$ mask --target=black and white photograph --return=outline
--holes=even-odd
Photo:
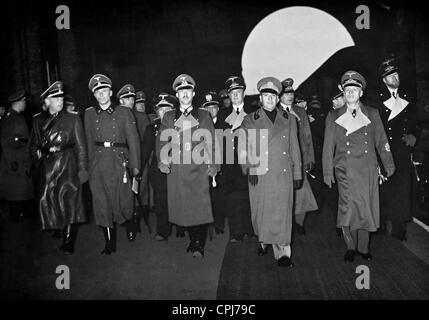
[[[163,319],[263,317],[262,301],[278,301],[273,307],[282,310],[281,302],[297,300],[429,300],[429,14],[422,3],[403,1],[180,0],[124,0],[118,1],[86,0],[21,1],[0,3],[0,279],[1,300],[121,300],[170,301],[164,306],[147,304]]]

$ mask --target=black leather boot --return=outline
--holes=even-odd
[[[77,228],[76,224],[70,224],[65,228],[63,244],[60,248],[63,252],[65,254],[73,254],[74,252],[74,246],[76,238],[77,232]]]
[[[187,227],[188,231],[190,242],[186,250],[186,252],[189,252],[194,253],[195,249],[196,235],[195,231],[195,227]]]
[[[126,232],[129,243],[135,241],[136,235],[136,234],[138,231],[138,227],[136,223],[135,222],[134,218],[132,218],[125,223],[126,227]]]
[[[105,239],[105,247],[101,253],[102,254],[110,255],[112,253],[116,251],[116,237],[115,228],[104,227],[102,228]]]

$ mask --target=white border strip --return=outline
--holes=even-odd
[[[417,218],[413,217],[413,222],[414,222],[424,229],[428,232],[429,232],[429,226],[428,226],[419,220]]]

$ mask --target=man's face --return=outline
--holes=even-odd
[[[62,110],[63,108],[63,97],[52,97],[45,99],[45,104],[47,105],[48,109],[51,114],[54,114]]]
[[[75,106],[74,104],[70,104],[70,103],[66,105],[66,108],[68,112],[74,112],[75,110]]]
[[[260,96],[260,99],[262,103],[263,108],[268,110],[271,111],[275,108],[279,100],[278,96],[276,94],[269,92],[262,92]]]
[[[99,89],[94,92],[94,96],[99,104],[101,105],[105,105],[109,103],[110,103],[112,92],[110,88],[102,88],[100,89]]]
[[[332,100],[333,108],[336,109],[340,108],[345,105],[345,100],[343,95],[342,95],[337,98]]]
[[[144,114],[145,110],[145,102],[137,102],[136,104],[135,102],[135,107],[138,112],[143,112]]]
[[[126,107],[131,109],[135,106],[134,105],[135,98],[131,96],[132,97],[128,97],[122,98],[120,100],[121,105],[126,106]]]
[[[192,88],[188,88],[190,89],[181,89],[177,91],[176,95],[179,101],[180,105],[184,105],[187,106],[192,104],[193,96],[194,98],[195,93]]]
[[[0,117],[2,117],[5,113],[5,107],[1,106],[0,106]]]
[[[226,109],[227,108],[231,106],[231,101],[229,97],[224,99],[223,100],[223,105]]]
[[[288,105],[292,105],[294,100],[294,92],[286,92],[282,94],[280,100],[283,104]]]
[[[172,108],[168,106],[161,106],[156,109],[156,112],[160,119],[162,120],[165,113],[171,110],[172,110]]]
[[[358,102],[363,93],[361,88],[360,87],[352,86],[348,86],[344,88],[344,93],[345,101],[349,104],[353,104]]]
[[[219,110],[219,106],[217,105],[212,105],[207,107],[208,112],[211,114],[212,119],[215,119],[213,118],[217,117],[217,115]]]
[[[400,85],[400,81],[399,74],[396,72],[393,73],[388,75],[383,78],[383,82],[389,87],[395,89],[399,87]]]
[[[235,89],[230,91],[228,94],[233,105],[239,105],[243,103],[244,95],[244,90],[239,88],[240,89]]]

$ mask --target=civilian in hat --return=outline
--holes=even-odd
[[[225,197],[224,180],[222,169],[223,165],[221,165],[220,170],[216,176],[216,178],[210,178],[210,191],[214,221],[214,229],[216,234],[223,234],[225,226],[225,210],[223,205]],[[206,93],[202,102],[202,108],[206,109],[210,114],[213,120],[214,126],[217,134],[225,129],[224,122],[220,121],[218,117],[220,103],[218,95],[213,91],[209,91],[211,92]],[[218,143],[224,138],[221,134]],[[222,158],[225,159],[225,154],[222,153],[224,157]],[[221,162],[225,164],[225,161]],[[225,146],[222,144],[223,148]]]
[[[283,89],[280,96],[279,108],[287,113],[297,121],[298,136],[300,145],[303,174],[303,186],[295,190],[294,205],[295,226],[298,234],[304,235],[305,233],[304,223],[307,212],[317,210],[318,206],[310,185],[307,176],[313,170],[315,162],[313,143],[311,131],[308,116],[304,107],[300,107],[294,103],[295,101],[295,95],[292,78],[287,78],[282,83],[282,87]]]
[[[140,175],[141,161],[140,141],[134,115],[128,107],[114,105],[111,100],[112,92],[112,81],[106,76],[99,73],[91,77],[88,86],[97,101],[97,106],[87,108],[85,112],[85,128],[88,146],[89,168],[90,177],[89,183],[92,194],[95,223],[102,228],[105,239],[105,247],[101,253],[109,255],[116,250],[116,231],[115,224],[125,224],[128,241],[134,241],[138,227],[133,219],[133,201],[132,182],[133,178],[139,179]]]
[[[233,106],[221,109],[218,115],[219,121],[223,122],[224,132],[224,136],[222,139],[224,147],[224,153],[226,157],[222,170],[225,178],[225,190],[227,194],[225,201],[226,209],[225,209],[228,220],[230,236],[230,241],[233,242],[243,241],[244,235],[250,237],[254,237],[254,233],[251,220],[249,196],[247,178],[242,175],[240,164],[238,162],[238,131],[245,116],[258,108],[244,103],[244,92],[246,87],[243,78],[236,76],[230,76],[225,83],[225,91],[226,89]]]
[[[25,118],[23,114],[26,107],[26,95],[24,90],[20,90],[9,96],[8,100],[11,106],[9,110],[0,122],[0,147],[1,151],[0,158],[0,200],[6,200],[9,205],[9,220],[17,223],[22,222],[27,212],[26,205],[26,201],[33,199],[33,184],[30,173],[30,169],[31,163],[28,150],[29,130]]]
[[[260,80],[257,84],[257,88],[260,93],[261,108],[254,112],[245,116],[240,133],[240,139],[247,139],[246,150],[240,148],[239,152],[243,171],[248,177],[252,224],[259,241],[257,253],[262,256],[268,252],[268,245],[272,245],[275,258],[279,266],[286,267],[294,266],[291,260],[291,242],[293,209],[293,189],[299,185],[302,178],[301,161],[297,133],[296,120],[285,111],[276,108],[282,88],[280,81],[272,76]],[[256,130],[256,139],[252,139],[249,132]],[[241,148],[245,144],[239,143]],[[258,154],[255,150],[260,150]]]
[[[63,230],[63,243],[60,248],[66,254],[73,254],[78,224],[86,221],[82,196],[82,184],[88,180],[87,167],[88,163],[86,141],[83,127],[79,116],[64,109],[63,101],[64,97],[62,81],[56,81],[40,95],[47,108],[47,113],[42,125],[36,125],[32,132],[32,144],[30,148],[33,159],[39,159],[38,180],[40,184],[38,188],[38,205],[42,230]]]
[[[330,187],[335,182],[334,176],[338,183],[339,198],[338,205],[337,226],[342,228],[347,250],[344,258],[345,262],[351,262],[358,253],[365,261],[373,258],[369,251],[369,233],[377,231],[380,225],[379,204],[379,183],[377,154],[378,154],[389,178],[394,173],[395,167],[388,140],[381,121],[378,110],[364,105],[360,100],[366,85],[364,77],[356,71],[350,70],[342,76],[341,83],[346,103],[342,108],[331,110],[327,116],[323,152],[323,171],[325,183]]]
[[[219,96],[222,101],[222,102],[219,107],[221,109],[225,108],[229,108],[231,106],[231,102],[230,98],[226,89],[223,89],[219,92]]]
[[[155,148],[157,138],[159,134],[160,125],[165,113],[175,110],[177,103],[177,99],[173,96],[166,93],[162,93],[158,95],[154,108],[157,118],[145,129],[142,146],[142,166],[150,168],[148,170],[149,182],[154,191],[154,205],[156,216],[156,229],[155,240],[160,241],[167,241],[171,233],[171,225],[169,221],[168,210],[167,183],[167,175],[161,172],[158,168],[158,160]]]
[[[213,217],[207,176],[214,177],[218,170],[218,165],[214,164],[215,144],[214,138],[215,134],[213,122],[209,113],[201,108],[194,108],[193,103],[195,84],[194,78],[186,74],[181,74],[174,81],[172,86],[179,101],[180,107],[165,114],[161,122],[159,138],[157,140],[157,156],[160,171],[167,174],[169,222],[186,227],[191,241],[186,251],[192,253],[194,258],[203,258],[208,224],[213,223]],[[195,141],[191,138],[195,131],[201,129],[205,129],[204,133],[210,133],[210,137],[203,137],[210,140],[205,142]],[[196,162],[194,149],[202,147],[206,158]],[[172,152],[172,156],[168,156],[167,150]]]
[[[379,68],[379,72],[381,87],[375,103],[378,108],[389,142],[397,170],[394,176],[383,184],[380,189],[381,211],[381,220],[383,232],[388,232],[394,237],[400,240],[406,240],[406,223],[412,220],[413,212],[413,203],[412,188],[413,174],[410,156],[416,141],[416,137],[419,135],[416,123],[417,115],[417,110],[415,98],[406,87],[407,82],[402,83],[397,64],[394,59],[389,59],[381,63]]]

